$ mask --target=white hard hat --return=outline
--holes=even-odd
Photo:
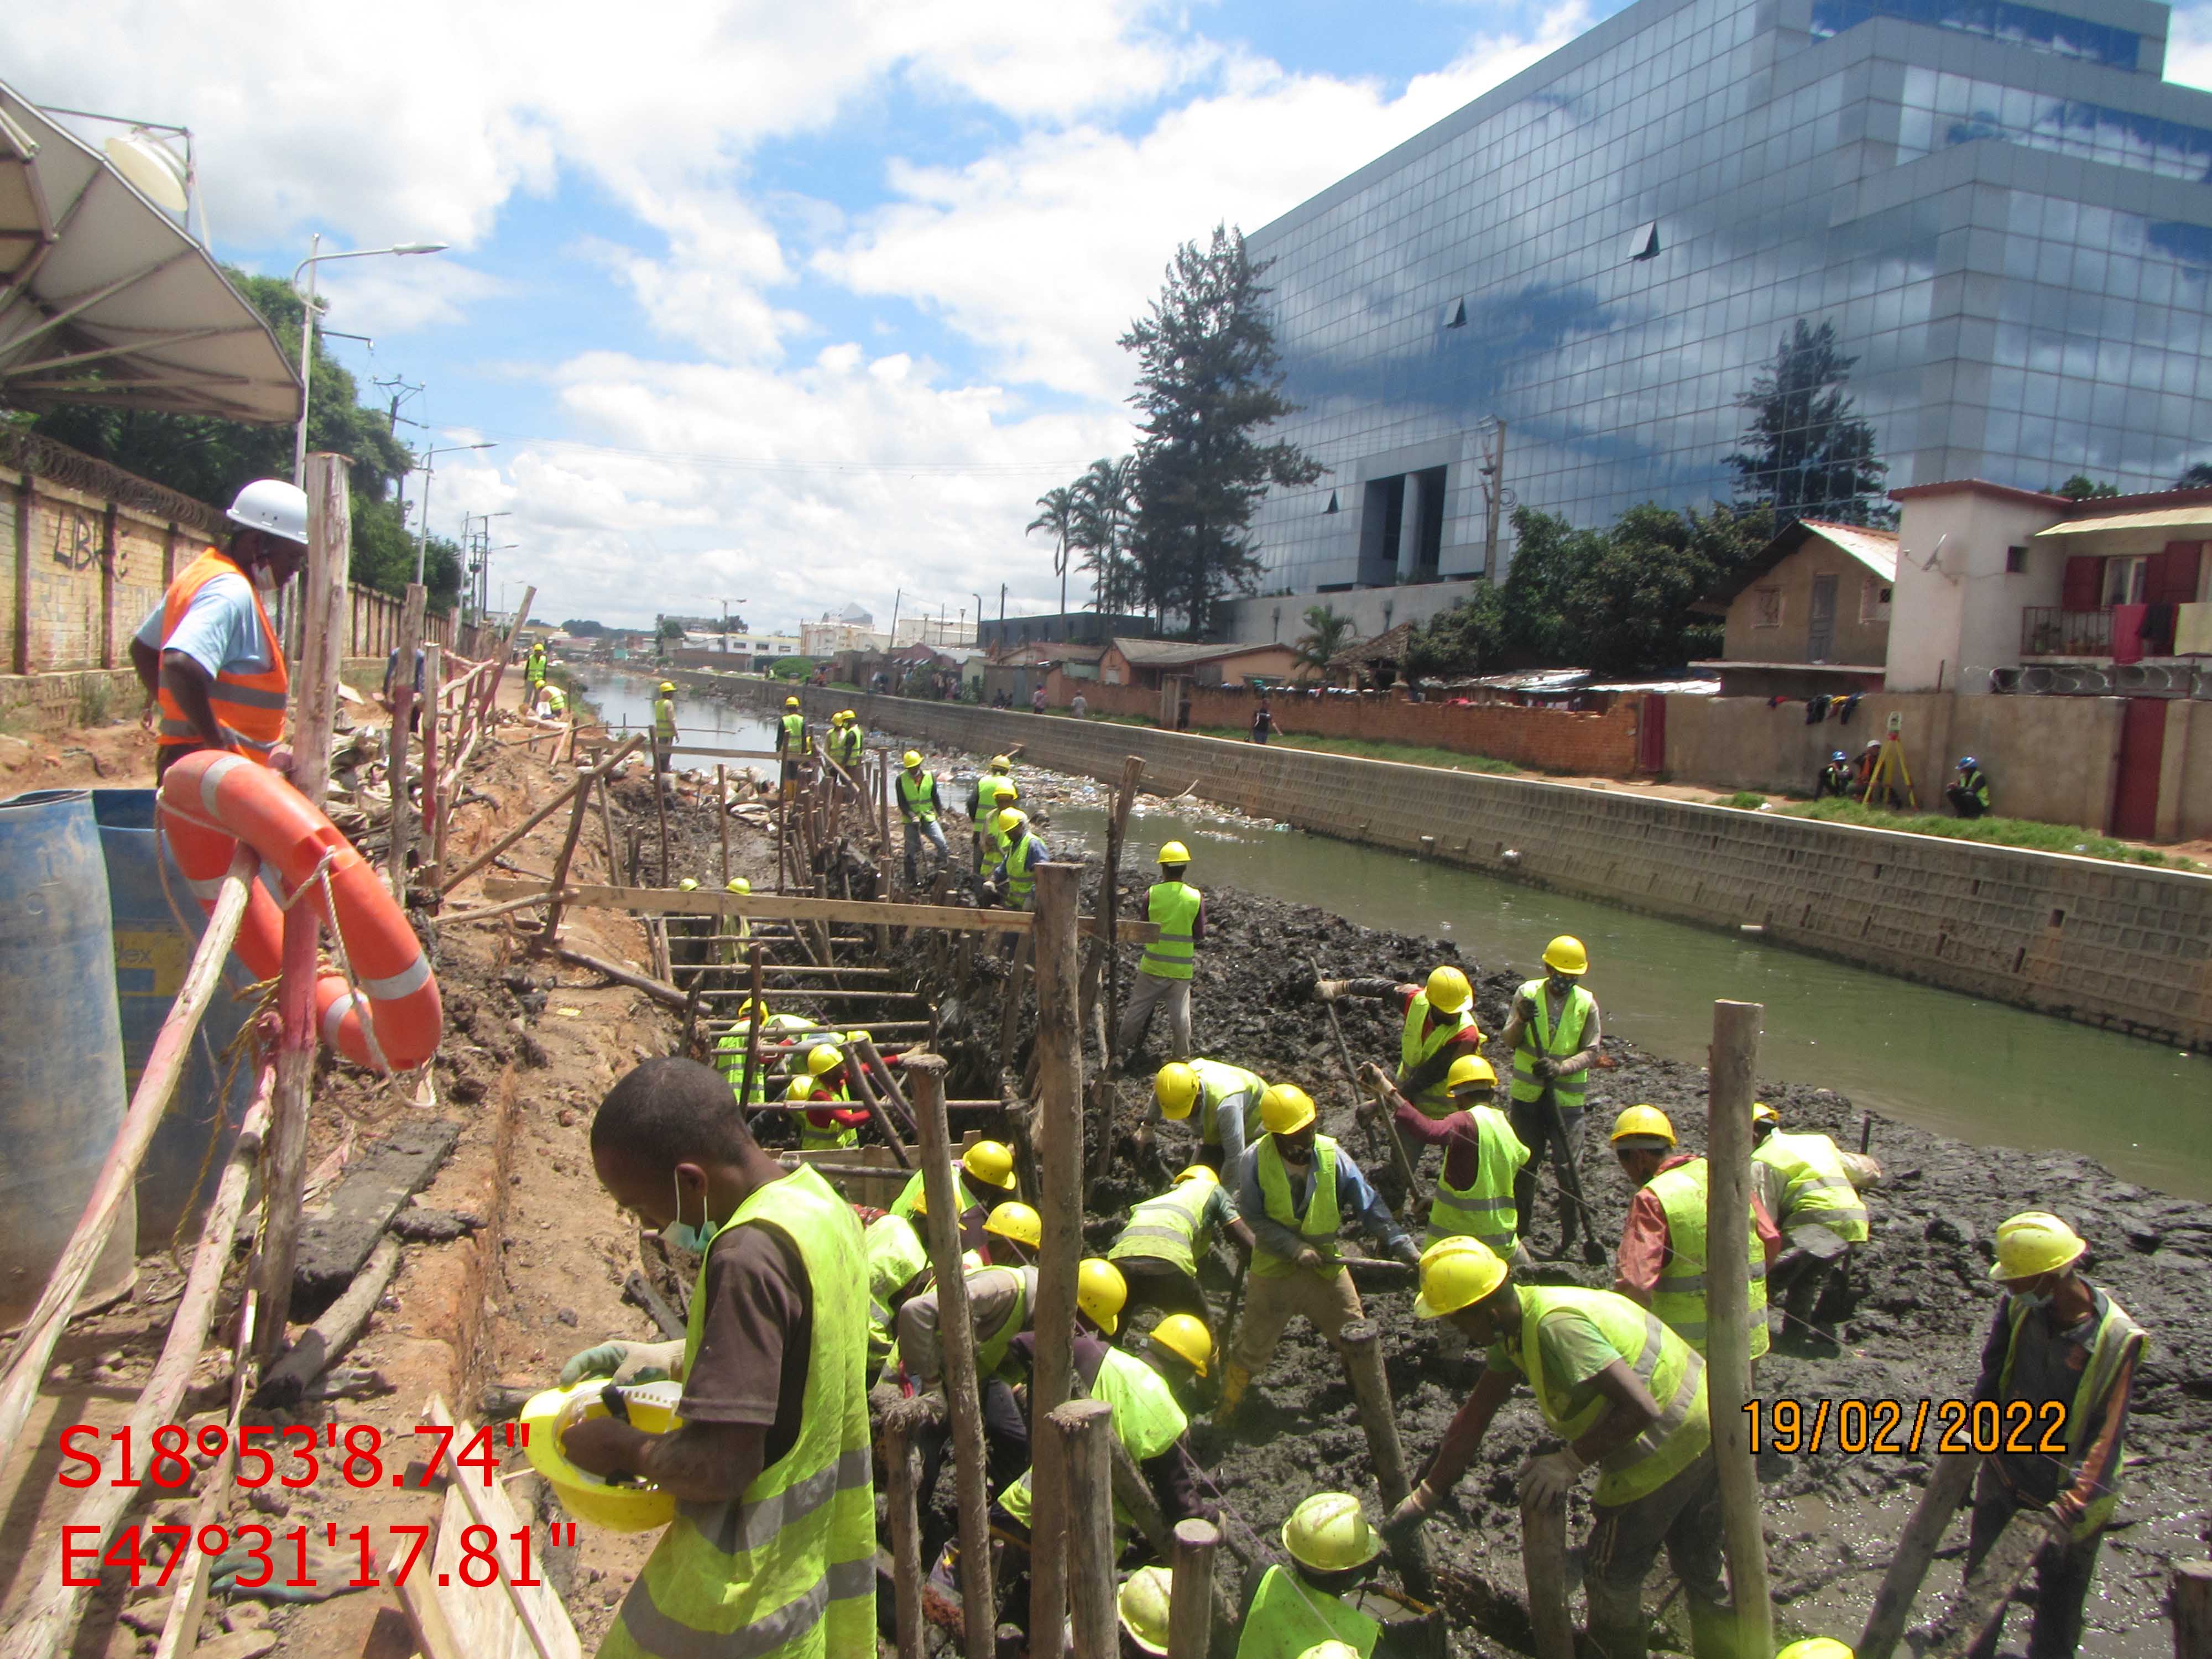
[[[264,532],[305,547],[308,544],[307,499],[302,489],[285,481],[264,478],[247,483],[238,494],[227,515],[231,521],[248,529]]]

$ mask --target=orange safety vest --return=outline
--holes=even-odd
[[[283,734],[289,678],[276,635],[250,578],[246,578],[271,667],[265,672],[238,674],[225,669],[218,673],[210,692],[213,708],[227,746],[265,765]],[[174,635],[198,591],[210,580],[223,574],[245,575],[240,567],[217,549],[208,548],[172,581],[165,595],[162,629],[163,644]],[[161,716],[156,739],[162,747],[200,747],[203,736],[164,684],[157,691]]]

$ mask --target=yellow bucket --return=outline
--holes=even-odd
[[[600,1396],[606,1384],[604,1379],[587,1379],[573,1386],[541,1391],[528,1401],[520,1417],[527,1431],[526,1450],[530,1463],[552,1483],[567,1510],[574,1517],[615,1532],[643,1532],[664,1527],[675,1518],[675,1498],[665,1491],[648,1484],[615,1486],[571,1464],[561,1450],[559,1431],[564,1418],[581,1401],[580,1419],[609,1415]],[[676,1413],[683,1393],[680,1382],[666,1381],[621,1386],[618,1391],[627,1406],[632,1425],[647,1434],[662,1434],[681,1425]]]

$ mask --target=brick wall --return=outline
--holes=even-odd
[[[1501,760],[1537,770],[1624,778],[1636,775],[1642,698],[1624,698],[1603,714],[1502,705],[1417,704],[1382,694],[1316,696],[1283,693],[1270,699],[1275,727],[1279,732],[1419,744]],[[1091,713],[1157,717],[1160,693],[1148,689],[1070,681],[1056,674],[1048,689],[1049,698],[1062,708],[1079,688]],[[1194,690],[1192,725],[1248,731],[1258,699],[1245,689]]]
[[[1145,757],[1146,790],[1170,795],[1190,787],[1201,797],[1343,839],[1419,853],[1430,837],[1434,857],[1579,896],[1728,930],[1756,923],[1768,939],[1918,981],[2208,1052],[2212,1041],[2212,877],[1806,821],[1534,780],[1465,773],[1085,721],[874,696],[805,692],[810,718],[853,705],[870,730],[915,734],[984,756],[1019,742],[1036,763],[1105,781],[1118,777],[1123,756]],[[720,681],[735,697],[765,703],[782,692],[760,681]]]

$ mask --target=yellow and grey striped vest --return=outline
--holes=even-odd
[[[1152,885],[1148,897],[1148,918],[1160,928],[1158,939],[1146,945],[1139,964],[1139,971],[1156,977],[1188,980],[1194,975],[1194,928],[1203,900],[1200,890],[1181,881],[1164,881]]]
[[[2092,1338],[2089,1356],[2066,1417],[2063,1436],[2066,1443],[2065,1467],[2070,1473],[2088,1447],[2092,1417],[2104,1403],[2125,1358],[2148,1344],[2148,1336],[2107,1292],[2106,1310]],[[2081,1540],[2108,1522],[2116,1506],[2120,1477],[2127,1462],[2124,1449],[2112,1473],[2110,1491],[2092,1501],[2074,1528],[2075,1538]],[[2007,1399],[2021,1327],[2033,1309],[2028,1297],[2014,1295],[2006,1304],[2011,1337],[1998,1380],[1999,1401]]]
[[[1510,1257],[1517,1237],[1517,1215],[1513,1195],[1513,1179],[1530,1156],[1502,1114],[1490,1106],[1471,1108],[1480,1134],[1480,1164],[1475,1182],[1465,1189],[1451,1187],[1440,1170],[1428,1218],[1428,1243],[1448,1237],[1464,1236],[1479,1239],[1502,1258]]]
[[[1832,1139],[1818,1133],[1789,1133],[1778,1131],[1771,1132],[1753,1153],[1754,1161],[1771,1166],[1784,1181],[1784,1194],[1776,1224],[1784,1230],[1809,1222],[1823,1225],[1847,1242],[1863,1242],[1869,1237],[1869,1213],[1845,1171]]]
[[[1526,1103],[1540,1101],[1547,1085],[1533,1072],[1533,1062],[1540,1054],[1559,1060],[1581,1052],[1586,1024],[1595,1000],[1579,983],[1572,988],[1556,1025],[1553,1024],[1543,978],[1523,982],[1516,999],[1533,1000],[1535,1013],[1524,1024],[1516,1043],[1509,1094],[1512,1101]],[[1549,1085],[1556,1108],[1564,1112],[1583,1109],[1589,1072],[1554,1079]]]
[[[1297,1211],[1290,1188],[1288,1174],[1272,1135],[1262,1136],[1255,1150],[1255,1172],[1267,1218],[1296,1232],[1332,1267],[1338,1262],[1340,1218],[1337,1193],[1338,1144],[1329,1136],[1316,1134],[1314,1140],[1315,1164],[1311,1197],[1303,1215]],[[1250,1258],[1250,1272],[1264,1278],[1288,1278],[1297,1271],[1294,1264],[1263,1249],[1255,1249]]]
[[[1106,1253],[1109,1260],[1138,1257],[1166,1261],[1188,1275],[1195,1276],[1197,1256],[1201,1248],[1202,1218],[1215,1188],[1212,1182],[1197,1178],[1177,1184],[1164,1194],[1144,1200],[1132,1208],[1129,1221]]]
[[[1666,1214],[1669,1249],[1653,1294],[1652,1311],[1699,1355],[1708,1352],[1705,1268],[1710,1165],[1703,1157],[1656,1174],[1647,1185]],[[1755,1359],[1769,1351],[1765,1252],[1754,1222],[1750,1228],[1747,1323],[1750,1356]]]
[[[1539,1331],[1546,1317],[1578,1314],[1594,1325],[1650,1394],[1661,1413],[1636,1438],[1602,1457],[1594,1502],[1613,1507],[1649,1495],[1697,1460],[1711,1445],[1704,1360],[1656,1317],[1626,1297],[1608,1291],[1525,1285],[1516,1288],[1522,1310],[1518,1358],[1548,1428],[1570,1443],[1585,1434],[1612,1407],[1599,1393],[1570,1415],[1563,1396],[1553,1394],[1540,1359]]]

